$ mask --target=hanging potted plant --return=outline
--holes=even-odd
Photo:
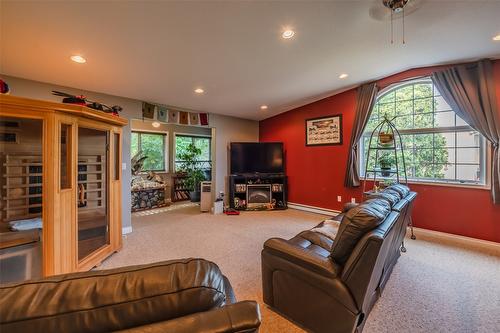
[[[379,143],[382,145],[392,145],[394,140],[394,135],[393,133],[385,132],[379,132],[378,136],[379,138]]]
[[[179,157],[183,164],[182,165],[181,172],[186,173],[186,185],[190,192],[190,198],[192,202],[200,202],[200,185],[201,181],[205,180],[204,174],[199,162],[198,163],[198,158],[201,154],[201,149],[198,148],[192,143],[187,146],[185,151],[179,155]]]
[[[393,164],[391,156],[387,154],[386,154],[379,156],[379,163],[382,177],[389,177],[391,174],[390,170],[391,172],[392,164]]]
[[[383,147],[390,147],[394,145],[394,131],[390,126],[391,122],[388,118],[387,115],[384,115],[384,123],[380,129],[378,135],[378,144]],[[385,126],[385,130],[383,129]]]

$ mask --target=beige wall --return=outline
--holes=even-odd
[[[222,191],[225,193],[226,201],[228,197],[228,184],[229,164],[229,142],[259,142],[259,126],[257,121],[243,119],[218,115],[210,115],[210,125],[215,128],[215,140],[213,140],[212,145],[215,146],[215,165],[212,166],[215,169],[216,179],[215,181],[216,185],[215,189],[217,194]]]
[[[257,121],[248,120],[220,115],[209,114],[209,127],[215,128],[215,136],[212,140],[212,149],[215,160],[213,164],[215,185],[216,193],[223,191],[227,193],[226,187],[228,171],[228,144],[232,141],[252,141],[257,142],[259,138],[259,125]],[[137,100],[66,87],[9,76],[1,75],[2,79],[9,84],[12,95],[37,99],[48,100],[60,102],[62,97],[52,95],[51,90],[58,90],[74,94],[84,94],[89,98],[110,105],[120,105],[123,109],[121,116],[130,120],[142,118],[142,102]],[[130,196],[130,135],[131,129],[130,124],[123,129],[123,140],[122,159],[127,168],[123,172],[122,200],[123,210],[123,226],[126,231],[131,230]]]

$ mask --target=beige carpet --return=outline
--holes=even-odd
[[[260,302],[263,317],[262,332],[303,332],[300,328],[268,309],[262,302],[260,255],[263,242],[270,237],[290,238],[300,231],[312,227],[323,220],[325,216],[293,210],[268,212],[245,212],[238,216],[199,214],[199,208],[187,203],[160,210],[157,214],[137,213],[133,215],[133,232],[125,237],[122,251],[112,256],[98,268],[102,269],[186,257],[202,257],[217,263],[230,280],[239,300],[250,299]],[[406,240],[408,252],[399,259],[382,297],[375,306],[368,319],[364,332],[500,332],[500,256],[477,249],[467,249],[429,239],[420,236],[418,240]]]

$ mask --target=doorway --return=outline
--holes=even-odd
[[[186,203],[193,199],[192,187],[189,176],[186,172],[186,163],[183,159],[190,146],[194,146],[199,152],[196,163],[196,168],[200,171],[203,181],[215,181],[215,175],[215,143],[215,129],[210,127],[163,123],[151,120],[133,119],[131,123],[131,135],[132,179],[131,183],[132,211],[141,211],[163,207],[178,203]],[[144,157],[140,164],[136,168],[135,163]]]

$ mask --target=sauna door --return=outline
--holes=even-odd
[[[78,231],[78,260],[81,261],[96,251],[110,243],[109,230],[108,187],[108,152],[109,132],[107,131],[83,127],[78,127],[78,178],[77,195],[78,217],[77,221]]]

